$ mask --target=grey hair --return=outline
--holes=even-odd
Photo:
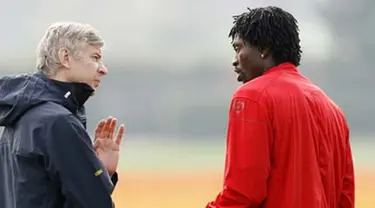
[[[67,48],[69,52],[73,54],[78,56],[81,51],[83,50],[83,46],[92,45],[97,45],[101,47],[105,44],[103,40],[96,29],[91,26],[91,25],[73,22],[60,22],[52,24],[47,30],[45,34],[41,39],[37,48],[37,61],[36,66],[37,70],[47,74],[55,73],[61,65],[58,54],[60,49]]]

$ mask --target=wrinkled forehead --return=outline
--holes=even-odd
[[[102,54],[103,47],[100,45],[88,45],[88,51],[92,53],[95,53]]]
[[[81,51],[84,53],[93,54],[97,54],[101,55],[103,50],[103,46],[101,45],[95,45],[85,44],[81,46]]]

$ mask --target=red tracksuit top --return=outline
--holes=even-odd
[[[227,146],[224,182],[223,189],[214,201],[208,204],[206,208],[354,208],[354,174],[348,126],[342,111],[322,90],[301,74],[295,66],[289,63],[283,63],[266,71],[263,75],[239,87],[233,96],[230,109],[227,136]]]

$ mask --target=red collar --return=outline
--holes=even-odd
[[[283,62],[285,63],[282,63],[276,66],[270,68],[264,72],[264,75],[267,74],[278,71],[292,71],[296,72],[298,71],[297,67],[293,64],[288,62]]]

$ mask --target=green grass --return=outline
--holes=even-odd
[[[187,172],[185,171],[223,170],[225,154],[225,143],[223,139],[212,142],[205,140],[175,140],[167,138],[159,138],[154,136],[153,138],[142,139],[132,138],[125,138],[121,151],[122,153],[120,160],[120,168],[126,170],[149,171],[178,171]],[[375,141],[364,143],[353,142],[352,146],[355,163],[356,168],[368,168],[375,169]]]

